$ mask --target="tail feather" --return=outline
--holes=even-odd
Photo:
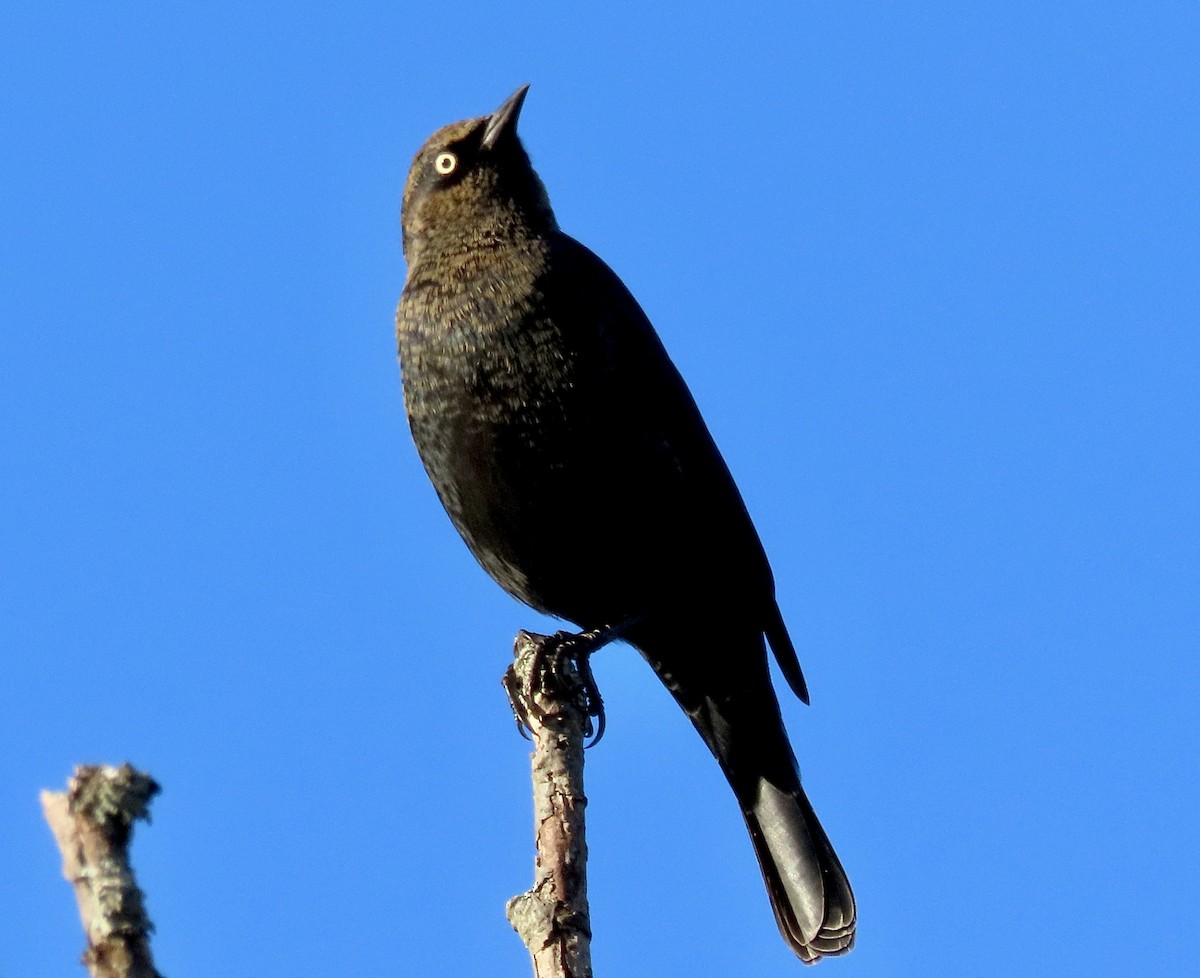
[[[780,932],[797,956],[806,963],[849,951],[854,943],[857,910],[849,881],[804,791],[771,684],[762,632],[748,639],[735,631],[721,633],[708,621],[701,636],[671,631],[652,623],[640,623],[625,636],[639,649],[683,709],[716,758],[736,796],[748,828]],[[794,690],[804,699],[807,691],[780,618],[774,621],[768,634]],[[706,648],[746,650],[740,655],[680,655],[679,650]]]
[[[743,812],[760,865],[780,932],[802,961],[812,964],[823,956],[843,954],[853,947],[857,910],[848,879],[802,788],[798,785],[789,790],[781,790],[765,779],[759,780],[756,798],[743,800]]]

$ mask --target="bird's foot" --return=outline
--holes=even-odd
[[[526,739],[530,739],[530,717],[542,724],[553,714],[540,704],[534,690],[557,689],[567,696],[577,696],[588,720],[585,733],[589,739],[586,746],[590,747],[598,743],[605,731],[606,723],[603,701],[590,664],[590,656],[605,645],[621,636],[629,623],[577,633],[561,631],[551,636],[529,636],[533,641],[532,662],[526,674],[528,681],[521,681],[513,667],[506,672],[504,682],[519,730]]]
[[[551,668],[559,670],[568,659],[573,660],[586,707],[588,721],[586,731],[587,741],[584,747],[591,747],[600,741],[605,731],[606,717],[603,701],[590,664],[591,655],[614,639],[615,635],[609,634],[613,629],[600,629],[579,633],[559,632],[555,634]]]

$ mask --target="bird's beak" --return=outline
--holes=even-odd
[[[519,88],[489,116],[482,140],[482,149],[489,150],[509,134],[515,135],[516,125],[529,85],[525,84]]]

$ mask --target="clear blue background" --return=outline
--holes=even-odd
[[[516,735],[498,682],[516,629],[554,627],[505,597],[478,569],[440,511],[406,434],[390,321],[403,281],[397,206],[409,159],[436,126],[491,110],[521,82],[534,83],[520,127],[565,228],[606,257],[639,296],[690,383],[755,513],[813,692],[813,707],[785,706],[810,792],[858,889],[860,947],[819,970],[832,975],[1180,975],[1193,970],[1200,904],[1196,710],[1200,624],[1198,226],[1200,12],[1194,3],[885,3],[725,5],[392,3],[6,4],[0,14],[0,884],[0,972],[7,978],[71,975],[83,940],[36,797],[81,762],[133,760],[165,786],[134,846],[167,975],[527,974],[527,959],[501,908],[532,879],[527,747]],[[597,975],[795,975],[800,970],[778,937],[735,806],[700,743],[635,653],[617,646],[597,661],[611,728],[587,766]]]

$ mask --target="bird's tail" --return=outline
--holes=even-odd
[[[730,776],[748,827],[780,933],[804,963],[813,963],[823,956],[843,954],[853,946],[856,922],[856,905],[849,881],[797,777],[793,784],[779,786],[762,776],[751,790]]]
[[[728,658],[701,655],[679,656],[678,648],[703,648],[702,644],[643,629],[633,641],[679,703],[718,761],[735,794],[747,825],[781,934],[802,962],[811,963],[823,956],[846,953],[854,943],[857,907],[849,881],[802,787],[797,766],[771,685],[761,635],[756,652],[734,660],[738,668],[731,668]],[[746,647],[735,635],[719,644],[723,648]]]

